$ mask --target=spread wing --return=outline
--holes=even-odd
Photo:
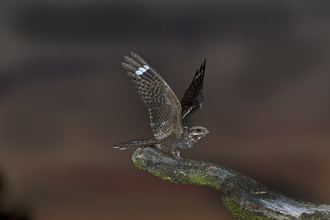
[[[182,120],[183,126],[186,126],[191,127],[193,121],[198,114],[200,109],[201,109],[203,101],[203,85],[204,75],[205,71],[206,59],[205,59],[199,70],[197,70],[192,82],[189,87],[186,91],[181,101],[182,111]]]
[[[153,132],[156,139],[163,139],[172,135],[177,138],[180,138],[183,133],[181,105],[175,94],[159,74],[137,54],[131,52],[131,57],[125,56],[124,57],[125,62],[122,63],[122,67],[127,70],[127,73],[131,80],[135,88],[149,110],[150,120],[150,124]]]

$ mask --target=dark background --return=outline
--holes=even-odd
[[[273,189],[302,200],[320,203],[330,203],[330,61],[330,3],[325,1],[187,1],[44,1],[1,1],[0,11],[0,174],[2,178],[1,209],[10,212],[25,214],[31,219],[51,220],[64,219],[234,219],[222,204],[219,191],[203,187],[181,185],[162,180],[134,167],[131,160],[132,150],[120,151],[112,149],[112,145],[121,141],[151,136],[148,112],[121,66],[122,56],[132,50],[146,59],[163,77],[180,99],[202,61],[207,58],[203,107],[194,124],[206,127],[212,132],[194,148],[180,153],[185,158],[208,161],[229,167],[246,175]]]

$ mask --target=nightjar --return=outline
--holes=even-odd
[[[203,100],[203,83],[205,71],[206,59],[197,71],[192,82],[180,102],[172,90],[160,75],[145,60],[135,53],[131,52],[131,57],[127,56],[123,57],[126,62],[122,62],[122,67],[127,70],[127,74],[138,93],[141,97],[148,109],[150,117],[150,124],[155,137],[133,140],[116,144],[114,148],[118,148],[120,150],[124,150],[129,148],[150,147],[154,147],[161,151],[173,154],[176,158],[180,158],[180,151],[191,148],[201,139],[205,137],[209,132],[205,127],[199,126],[192,127],[192,122],[198,114],[202,106]]]

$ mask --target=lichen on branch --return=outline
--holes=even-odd
[[[229,209],[234,216],[240,219],[255,219],[253,220],[270,219],[280,220],[287,219],[330,219],[330,205],[311,203],[293,199],[281,193],[273,191],[256,181],[228,168],[213,163],[186,159],[178,159],[164,154],[153,148],[138,148],[133,154],[132,159],[135,166],[164,180],[168,180],[175,183],[187,184],[204,186],[208,186],[220,191],[222,195],[223,204]]]

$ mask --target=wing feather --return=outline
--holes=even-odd
[[[122,63],[122,67],[127,70],[127,74],[131,80],[135,88],[149,110],[150,120],[150,124],[153,132],[156,139],[163,139],[172,136],[179,139],[183,133],[181,105],[175,94],[159,74],[145,61],[138,55],[132,52],[131,53],[131,57],[125,56],[124,57],[125,62]]]
[[[202,106],[203,102],[203,85],[205,70],[206,62],[206,58],[200,67],[197,71],[194,77],[192,82],[189,87],[186,91],[181,100],[182,112],[182,120],[183,126],[187,126],[191,128],[193,121],[198,114]]]

